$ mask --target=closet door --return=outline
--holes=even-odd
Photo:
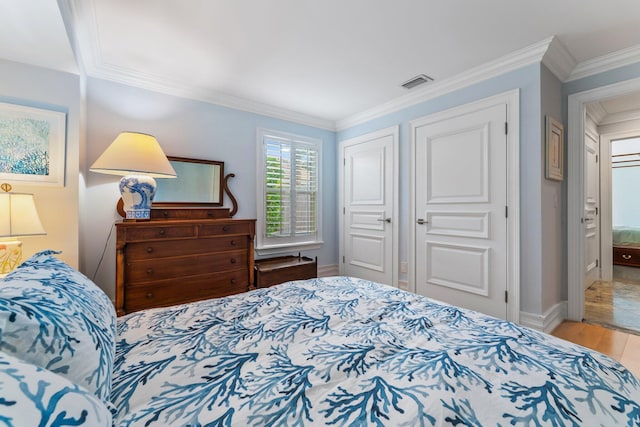
[[[397,261],[398,257],[397,240],[397,175],[396,171],[398,126],[361,136],[341,143],[342,164],[340,169],[342,197],[341,250],[342,259],[340,270],[341,274],[397,286]]]
[[[413,122],[413,133],[415,148],[415,242],[416,288],[417,293],[456,305],[472,309],[501,318],[507,318],[507,236],[508,226],[506,214],[507,200],[507,138],[505,127],[507,116],[507,104],[492,104],[434,122],[425,117],[425,123]]]

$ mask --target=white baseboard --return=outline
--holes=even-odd
[[[543,314],[541,315],[524,312],[520,312],[520,325],[533,329],[547,333],[551,333],[563,320],[567,318],[568,305],[567,301],[562,301],[552,307]]]
[[[318,277],[324,277],[335,276],[339,275],[339,268],[337,264],[335,265],[330,265],[318,266],[317,271]]]

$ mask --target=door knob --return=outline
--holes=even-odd
[[[391,218],[387,218],[381,219],[383,218],[379,218],[376,220],[381,222],[383,221],[389,223],[391,223]]]
[[[416,220],[417,224],[423,225],[428,223],[428,221],[423,220],[425,219],[420,218]]]

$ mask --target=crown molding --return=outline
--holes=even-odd
[[[542,41],[461,73],[453,77],[440,81],[434,81],[428,86],[358,114],[343,119],[336,122],[336,129],[340,131],[369,121],[451,92],[535,63],[540,63],[554,37],[551,37]]]
[[[593,75],[601,73],[635,63],[640,62],[640,45],[637,45],[579,63],[573,70],[565,82],[576,80]]]
[[[65,4],[64,8],[66,9],[68,18],[65,22],[67,28],[67,32],[72,39],[72,44],[81,73],[87,75],[91,75],[96,70],[96,58],[100,56],[98,51],[99,43],[97,32],[94,0],[77,1],[71,0],[59,0],[60,4]]]
[[[98,78],[122,84],[169,95],[208,103],[233,109],[293,122],[300,124],[331,131],[335,131],[335,121],[323,119],[262,103],[228,95],[202,88],[196,88],[172,81],[163,76],[146,73],[102,63],[91,72],[91,77]]]
[[[202,88],[195,88],[179,82],[171,81],[164,76],[141,72],[104,63],[100,63],[90,74],[93,77],[165,94],[212,104],[238,110],[293,122],[335,132],[335,121],[323,119],[262,103],[228,95]]]
[[[553,36],[547,50],[544,55],[542,61],[557,78],[563,83],[569,76],[577,63],[576,61],[566,48],[555,35]]]

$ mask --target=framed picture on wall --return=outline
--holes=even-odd
[[[62,112],[5,103],[0,103],[0,182],[7,181],[16,181],[31,185],[64,186],[66,127],[66,114]]]
[[[563,151],[564,132],[562,123],[549,116],[546,116],[546,158],[545,177],[552,180],[563,181],[564,158]]]

